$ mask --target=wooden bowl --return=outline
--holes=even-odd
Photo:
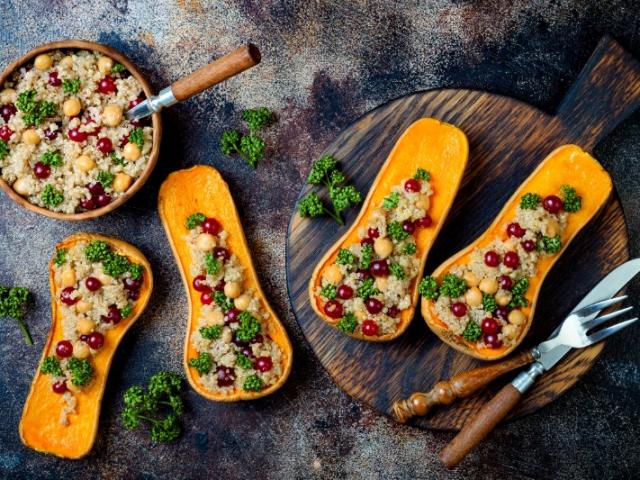
[[[55,219],[75,221],[91,219],[104,215],[116,209],[130,199],[144,184],[153,170],[158,159],[162,129],[160,113],[155,113],[151,116],[153,129],[153,136],[152,147],[146,168],[127,191],[107,206],[84,212],[71,214],[56,212],[34,205],[16,192],[0,176],[0,186],[7,194],[11,198],[26,209]],[[2,86],[16,69],[33,60],[37,55],[58,49],[67,50],[90,50],[103,53],[124,65],[127,69],[140,83],[147,98],[151,97],[154,93],[149,83],[132,62],[122,54],[111,47],[90,41],[78,40],[62,40],[64,41],[51,42],[37,47],[10,64],[0,75],[0,86]]]

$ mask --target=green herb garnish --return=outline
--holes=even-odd
[[[384,209],[389,210],[397,207],[400,199],[400,196],[398,192],[392,192],[389,196],[385,197],[383,201],[382,206]]]
[[[206,219],[205,215],[199,212],[196,212],[189,216],[187,219],[186,225],[189,230],[193,229],[202,224],[205,220]]]
[[[10,150],[8,145],[6,141],[0,139],[0,160],[4,160],[9,154]]]
[[[440,287],[439,294],[452,298],[457,298],[462,296],[467,289],[466,282],[461,278],[454,274],[446,274],[443,279]]]
[[[406,255],[413,255],[417,252],[417,247],[415,243],[407,243],[403,248],[402,252]]]
[[[74,94],[74,95],[78,93],[81,84],[80,79],[67,79],[63,80],[62,85],[64,93],[69,94]]]
[[[32,337],[24,320],[28,304],[33,300],[30,292],[25,287],[12,287],[0,286],[0,317],[11,318],[17,322],[19,327],[22,332],[25,342],[29,345],[33,345]]]
[[[246,391],[255,391],[257,392],[263,389],[264,384],[261,378],[256,374],[254,374],[247,377],[243,385],[243,389]]]
[[[123,64],[119,63],[115,63],[111,69],[111,73],[118,74],[122,73],[126,71],[126,67]]]
[[[461,336],[466,340],[472,342],[477,341],[481,337],[482,333],[481,327],[473,320],[469,320]]]
[[[328,283],[321,287],[320,292],[320,296],[329,300],[333,300],[336,298],[337,294],[336,290],[337,290],[335,285]]]
[[[256,109],[247,109],[242,112],[242,118],[249,128],[250,132],[255,132],[270,125],[275,119],[274,114],[270,110],[265,107],[263,107]]]
[[[374,255],[373,246],[366,244],[361,247],[360,261],[359,268],[364,269],[369,269],[373,260]]]
[[[41,155],[40,160],[43,164],[50,166],[59,167],[63,165],[64,163],[62,156],[57,150],[51,150],[46,152]]]
[[[337,328],[343,332],[348,334],[352,334],[355,330],[358,324],[357,319],[352,312],[346,312],[337,324]]]
[[[207,352],[200,352],[198,356],[189,360],[188,365],[196,369],[200,376],[208,374],[213,366],[213,358],[211,354]]]
[[[40,196],[40,197],[44,204],[48,207],[55,207],[59,205],[64,201],[64,197],[63,193],[58,190],[50,184],[46,184]]]
[[[97,176],[97,181],[101,183],[102,184],[104,188],[110,188],[112,185],[115,178],[114,174],[107,171],[100,171]]]
[[[129,134],[128,138],[129,142],[131,142],[137,145],[140,150],[143,148],[145,139],[143,130],[139,127],[135,127]]]
[[[133,309],[133,305],[131,304],[127,304],[121,309],[120,310],[120,311],[122,318],[128,318],[132,313]]]
[[[566,212],[574,213],[580,210],[582,205],[582,198],[579,196],[574,188],[568,185],[561,185],[561,196],[563,200],[563,207]]]
[[[545,253],[552,254],[558,253],[562,248],[562,244],[561,239],[559,235],[552,237],[542,236],[539,240],[537,245],[539,250],[543,250]]]
[[[430,300],[437,300],[440,294],[438,285],[436,279],[433,277],[424,277],[419,284],[419,287],[418,287],[420,295]]]
[[[525,307],[528,305],[528,300],[524,296],[527,291],[529,287],[529,280],[526,278],[522,278],[516,281],[511,290],[512,296],[509,306],[511,309]]]
[[[419,180],[429,181],[431,177],[429,172],[421,168],[418,168],[413,178]]]
[[[410,236],[410,234],[404,230],[401,223],[397,221],[393,221],[388,225],[387,230],[389,235],[392,239],[397,242],[401,242]]]
[[[208,340],[215,340],[221,337],[224,328],[220,325],[215,325],[208,327],[200,327],[199,331],[202,337]]]
[[[336,263],[340,265],[353,265],[356,259],[355,255],[348,249],[343,248],[339,250],[336,260]]]
[[[237,353],[236,356],[236,364],[241,367],[241,368],[246,370],[254,368],[253,367],[253,363],[251,359],[245,355],[241,353]]]
[[[493,295],[487,294],[486,293],[482,295],[482,300],[483,310],[488,313],[492,314],[496,311],[497,305],[495,299]]]
[[[69,361],[67,365],[71,373],[71,383],[76,386],[83,386],[89,383],[93,376],[94,372],[93,368],[89,360],[85,359],[80,359],[73,357]]]
[[[214,291],[214,301],[225,313],[234,307],[234,303],[232,299],[230,299],[225,295],[223,291]]]
[[[65,248],[61,248],[57,250],[54,258],[54,262],[58,267],[66,263],[66,259],[67,249]]]
[[[41,124],[45,118],[55,115],[58,107],[55,103],[47,101],[40,101],[35,99],[36,95],[36,90],[27,90],[19,93],[16,103],[18,109],[23,112],[23,120],[27,126],[36,126]]]
[[[220,271],[221,267],[220,261],[216,258],[212,252],[208,252],[205,256],[205,268],[208,274],[212,275],[216,275]]]
[[[379,294],[380,292],[374,285],[374,279],[368,278],[363,281],[356,291],[356,296],[365,300],[372,296]]]
[[[244,311],[239,314],[238,318],[240,326],[235,333],[237,338],[241,341],[249,341],[253,339],[260,331],[261,327],[259,321],[252,315],[248,311]]]
[[[47,374],[57,376],[63,376],[64,374],[60,362],[54,354],[45,358],[43,361],[40,369],[41,373],[47,375]]]
[[[396,263],[392,263],[389,265],[389,269],[392,275],[401,280],[405,278],[406,274],[404,270],[400,264]]]
[[[527,193],[521,197],[520,208],[524,209],[528,209],[532,210],[537,208],[540,204],[543,198],[539,195],[534,193]]]

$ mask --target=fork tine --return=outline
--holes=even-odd
[[[585,317],[591,315],[600,311],[608,307],[620,302],[624,300],[629,296],[625,295],[622,295],[620,296],[605,300],[588,305],[577,311],[573,314]]]
[[[633,309],[633,306],[629,306],[601,316],[591,320],[584,323],[583,324],[585,331],[587,331],[612,319],[617,317]]]
[[[589,342],[586,346],[596,343],[611,335],[616,333],[621,330],[637,321],[638,317],[630,319],[617,324],[601,330],[587,337]]]

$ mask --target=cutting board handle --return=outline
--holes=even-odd
[[[576,143],[585,148],[590,149],[633,113],[640,105],[640,63],[610,36],[604,36],[600,41],[576,80],[564,98],[557,112],[557,117],[568,135],[568,140]]]

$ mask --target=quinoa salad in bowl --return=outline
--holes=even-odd
[[[117,59],[102,51],[84,49],[56,48],[44,51],[13,69],[0,87],[0,175],[3,182],[41,213],[52,212],[65,216],[85,213],[108,206],[132,194],[132,185],[155,163],[154,140],[155,130],[150,118],[128,121],[126,112],[146,98],[144,81]]]

